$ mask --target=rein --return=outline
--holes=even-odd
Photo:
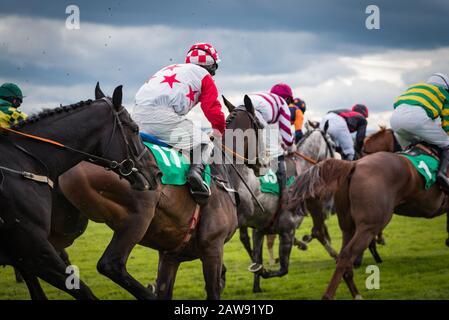
[[[298,156],[312,164],[314,164],[314,165],[318,163],[318,161],[309,157],[304,155],[301,153],[297,151],[294,151],[294,154]]]

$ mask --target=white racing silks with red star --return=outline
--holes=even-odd
[[[200,103],[203,112],[213,128],[223,133],[225,128],[225,118],[218,100],[218,91],[211,75],[203,68],[194,64],[173,64],[162,69],[152,76],[137,92],[135,100],[136,104],[133,113],[137,116],[143,116],[147,113],[154,113],[156,108],[172,108],[179,115],[185,115],[196,105]]]

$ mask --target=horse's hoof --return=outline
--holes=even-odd
[[[263,265],[261,264],[256,263],[252,263],[248,268],[248,271],[254,273],[256,273],[262,270],[263,269]]]
[[[302,239],[305,243],[308,243],[312,241],[313,239],[314,238],[310,235],[304,235]]]
[[[361,294],[357,294],[354,298],[354,300],[363,300],[363,298]]]
[[[385,246],[386,244],[385,240],[383,239],[385,238],[381,238],[377,239],[376,243],[380,245],[381,245]]]
[[[255,288],[253,289],[253,293],[262,293],[262,289],[259,287],[260,288]]]
[[[449,238],[448,239],[447,238],[445,242],[446,246],[448,246],[449,248]]]
[[[297,244],[297,247],[299,250],[306,251],[308,250],[308,245],[306,243],[302,242],[301,242]]]

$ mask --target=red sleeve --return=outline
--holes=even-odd
[[[204,114],[208,120],[211,124],[212,128],[218,130],[223,134],[225,127],[225,118],[223,113],[221,109],[221,105],[218,99],[218,91],[213,80],[211,75],[207,75],[202,79],[201,93],[199,99]]]

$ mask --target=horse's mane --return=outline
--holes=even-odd
[[[32,124],[37,122],[43,119],[48,118],[55,115],[67,112],[70,112],[79,108],[85,106],[92,104],[93,101],[89,99],[89,100],[85,101],[81,101],[77,103],[65,106],[61,106],[53,109],[47,109],[47,108],[36,114],[30,116],[26,119],[21,121],[17,124],[11,127],[14,129],[19,129],[29,124]]]

